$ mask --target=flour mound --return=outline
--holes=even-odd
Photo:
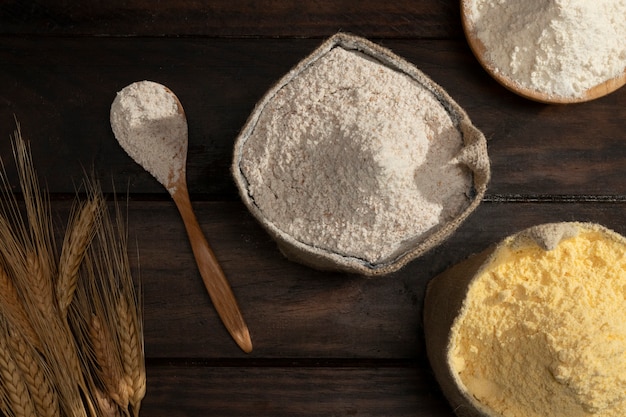
[[[435,96],[407,75],[392,69],[357,51],[335,47],[310,65],[279,90],[263,110],[242,152],[240,168],[247,181],[248,193],[268,221],[302,243],[375,264],[393,258],[404,241],[426,235],[457,216],[469,205],[473,177],[468,169],[454,160],[463,147],[463,138],[450,115]]]
[[[518,235],[532,237],[543,232],[552,235],[557,228],[562,239],[546,251],[542,240],[536,243],[515,236],[506,240],[470,284],[460,313],[452,327],[449,348],[449,360],[453,370],[471,397],[490,410],[492,415],[516,417],[569,417],[573,416],[620,417],[626,415],[626,360],[626,324],[623,319],[626,312],[626,238],[595,225],[564,223]]]
[[[626,69],[626,0],[471,0],[468,5],[469,18],[476,34],[485,47],[487,60],[492,64],[494,70],[524,88],[541,92],[553,97],[580,98],[590,89],[604,82],[622,75]]]
[[[185,169],[187,148],[187,122],[183,114],[182,107],[172,92],[163,85],[150,81],[139,81],[129,85],[117,93],[110,110],[110,119],[113,132],[119,143],[132,158],[149,172],[173,194],[176,190],[176,185]]]

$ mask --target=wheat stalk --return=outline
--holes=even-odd
[[[146,378],[144,356],[142,338],[140,338],[141,332],[138,328],[138,324],[136,319],[137,315],[132,311],[130,305],[124,297],[121,297],[117,306],[119,321],[119,332],[123,363],[125,375],[129,382],[130,392],[130,403],[135,415],[139,414],[141,403],[146,391]]]
[[[38,334],[34,330],[32,325],[20,300],[17,289],[4,268],[0,265],[0,298],[1,310],[12,324],[21,331],[24,336],[28,339],[31,344],[41,350],[41,341]]]
[[[43,348],[43,356],[60,399],[60,407],[66,415],[73,417],[88,417],[90,415],[88,410],[93,406],[89,403],[88,392],[88,385],[77,345],[73,335],[67,323],[63,322],[58,315],[44,316],[37,309],[32,312],[37,316],[36,329],[42,340]]]
[[[92,315],[90,323],[89,334],[93,346],[95,359],[99,367],[99,376],[109,397],[117,404],[124,409],[127,409],[129,404],[129,393],[126,379],[123,372],[121,362],[119,358],[119,353],[114,345],[114,340],[111,333],[101,319],[96,315]]]
[[[1,160],[0,186],[0,223],[0,415],[7,417],[31,416],[96,417],[137,417],[146,388],[141,308],[137,303],[127,255],[125,226],[117,204],[115,221],[111,218],[97,182],[86,182],[88,197],[87,202],[78,202],[72,207],[59,256],[55,244],[56,239],[48,197],[39,188],[28,144],[22,139],[18,124],[14,144],[14,155],[24,202],[17,203]]]
[[[51,273],[46,271],[46,267],[41,255],[31,251],[26,256],[26,267],[25,280],[28,281],[29,291],[29,295],[44,316],[48,316],[55,313],[55,304],[54,291],[52,286]]]
[[[79,329],[86,326],[88,335],[79,337],[87,340],[92,349],[89,359],[92,370],[100,384],[90,386],[97,404],[111,400],[117,405],[117,412],[128,415],[130,405],[134,416],[138,415],[141,400],[145,394],[145,367],[143,359],[143,340],[138,312],[130,307],[126,300],[135,298],[130,268],[126,254],[125,237],[121,234],[124,229],[116,227],[106,211],[95,238],[83,262],[80,281],[86,284],[80,286],[76,293],[73,309],[68,317],[74,323],[73,327]]]
[[[100,412],[100,417],[122,417],[122,412],[117,404],[108,396],[103,392],[97,388],[93,390],[95,401],[97,405]]]
[[[45,369],[41,358],[34,348],[27,343],[17,332],[10,332],[8,339],[16,364],[21,372],[35,407],[38,416],[43,417],[60,417],[60,411],[57,394],[53,389],[50,380],[50,378]]]
[[[56,286],[57,301],[62,315],[66,315],[69,306],[71,302],[76,288],[79,268],[96,229],[96,225],[103,207],[104,201],[100,194],[95,194],[92,199],[81,205],[74,216],[68,227],[68,231],[64,240],[59,265],[58,280]]]
[[[20,186],[26,211],[26,220],[24,223],[24,238],[30,237],[31,242],[35,242],[39,251],[46,254],[47,257],[51,262],[54,257],[54,240],[53,223],[51,217],[50,203],[46,193],[41,191],[31,154],[29,143],[21,138],[20,128],[18,123],[16,135],[16,140],[13,141],[13,153],[17,166]]]
[[[114,220],[108,212],[103,213],[103,221],[95,239],[95,243],[90,249],[91,254],[88,258],[94,261],[94,273],[101,277],[100,285],[91,287],[92,292],[89,296],[97,316],[107,323],[107,328],[111,331],[112,340],[116,340],[116,347],[121,355],[121,363],[132,412],[137,417],[146,390],[146,379],[143,344],[143,333],[141,325],[141,307],[137,305],[137,299],[134,288],[128,259],[126,229],[121,221],[122,217],[117,204]],[[128,411],[128,403],[124,403],[121,408]]]
[[[4,328],[0,335],[0,373],[5,393],[5,407],[11,411],[11,415],[18,417],[31,417],[35,416],[35,407],[30,396],[27,386],[15,360],[11,354],[11,350],[8,343],[6,328]]]

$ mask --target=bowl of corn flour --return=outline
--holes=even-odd
[[[480,63],[502,85],[524,97],[545,103],[574,103],[592,100],[615,91],[626,83],[626,0],[461,0],[461,7],[463,27],[469,44]]]
[[[341,33],[330,38],[282,78],[257,104],[235,143],[232,171],[241,196],[248,209],[278,243],[280,249],[288,258],[316,268],[374,275],[392,272],[447,238],[477,206],[484,195],[490,175],[485,137],[472,124],[464,111],[437,85],[411,64],[378,45],[361,38]]]
[[[626,237],[599,224],[575,222],[540,224],[521,231],[452,267],[429,282],[424,303],[424,325],[427,353],[435,375],[457,415],[465,417],[622,417],[626,415],[626,321]]]

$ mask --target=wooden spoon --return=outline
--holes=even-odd
[[[476,0],[461,0],[461,16],[463,29],[470,48],[479,62],[488,73],[498,82],[506,88],[515,93],[525,98],[544,103],[569,104],[584,102],[593,100],[609,94],[615,91],[626,84],[626,67],[620,76],[605,81],[595,86],[588,89],[584,94],[579,97],[564,97],[551,95],[544,92],[523,87],[510,78],[504,75],[494,67],[492,63],[486,58],[486,47],[478,37],[470,17],[470,3]]]
[[[199,225],[191,205],[186,180],[186,162],[188,139],[187,122],[181,103],[171,90],[160,84],[149,81],[142,81],[131,84],[119,92],[112,104],[110,118],[112,129],[118,142],[133,159],[153,175],[161,184],[165,186],[173,199],[183,219],[197,264],[204,283],[216,310],[228,331],[242,350],[247,353],[252,351],[251,338],[231,288]]]

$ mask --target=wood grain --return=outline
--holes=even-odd
[[[54,217],[62,229],[84,173],[94,171],[106,191],[129,195],[128,221],[135,277],[142,280],[148,388],[142,414],[149,416],[217,415],[222,416],[390,416],[453,417],[453,412],[441,394],[426,360],[421,316],[425,288],[430,279],[452,265],[519,230],[539,223],[572,220],[597,222],[626,235],[626,199],[626,88],[589,103],[563,106],[534,103],[509,92],[481,69],[463,37],[458,2],[437,0],[381,2],[377,0],[301,1],[297,0],[125,1],[92,2],[7,0],[0,3],[0,139],[0,153],[12,186],[17,187],[9,138],[18,120],[31,146],[37,172],[51,194]],[[488,139],[493,174],[485,200],[450,239],[396,273],[379,278],[321,272],[287,261],[241,203],[230,175],[233,142],[257,102],[274,82],[337,30],[367,37],[410,61],[449,92]],[[255,350],[248,356],[238,348],[220,322],[201,281],[181,218],[163,187],[125,154],[113,137],[107,117],[116,92],[131,83],[145,78],[170,86],[184,105],[189,123],[188,185],[197,219],[231,285],[253,337]]]
[[[347,358],[408,359],[421,356],[423,349],[421,315],[423,296],[426,283],[443,270],[515,232],[536,224],[559,221],[593,221],[626,235],[626,226],[622,220],[626,203],[483,203],[450,239],[441,246],[391,276],[372,279],[357,276],[319,272],[286,260],[273,243],[240,203],[207,202],[193,204],[199,221],[236,294],[246,321],[254,337],[255,349],[251,358]],[[138,202],[131,205],[129,220],[140,252],[146,314],[146,351],[149,358],[247,357],[238,351],[214,312],[200,280],[186,240],[184,228],[172,203],[145,204]]]
[[[171,193],[174,202],[178,209],[186,229],[190,244],[200,275],[217,314],[227,330],[241,349],[248,354],[253,348],[249,330],[242,315],[235,296],[229,283],[222,269],[199,224],[191,203],[183,170],[181,177],[177,180]],[[172,189],[170,184],[167,188]]]
[[[0,33],[23,34],[50,34],[102,36],[177,36],[242,37],[327,37],[340,30],[371,37],[399,37],[428,38],[461,37],[459,8],[455,2],[428,1],[406,1],[384,2],[369,0],[302,1],[298,0],[213,0],[209,2],[197,0],[156,2],[147,0],[111,0],[95,5],[77,1],[71,2],[56,0],[47,1],[37,0],[26,3],[16,0],[10,0],[0,3]]]
[[[229,172],[233,142],[256,103],[271,85],[319,44],[319,39],[283,39],[263,40],[263,48],[259,48],[257,39],[187,39],[50,38],[18,37],[0,39],[0,135],[7,137],[14,131],[14,116],[21,122],[25,137],[33,141],[33,152],[39,170],[53,192],[72,193],[85,168],[95,167],[102,177],[114,179],[118,187],[124,190],[129,183],[131,193],[164,193],[161,186],[123,152],[114,139],[108,121],[109,109],[116,92],[136,80],[151,79],[169,86],[179,97],[185,108],[189,123],[188,177],[190,193],[208,198],[238,199]],[[489,195],[538,196],[565,195],[626,195],[626,152],[623,122],[626,118],[626,88],[593,102],[565,106],[545,105],[528,101],[509,92],[484,73],[463,41],[383,40],[383,44],[413,63],[447,90],[488,138],[493,175],[488,191]],[[0,141],[0,155],[11,155],[9,141]],[[59,166],[63,166],[65,175],[55,175]],[[111,181],[103,181],[104,186],[110,188]]]
[[[155,382],[148,391],[142,410],[145,415],[190,416],[200,415],[239,416],[252,415],[256,417],[335,416],[454,417],[453,412],[443,399],[427,367],[413,364],[386,366],[365,363],[354,366],[339,367],[322,363],[313,363],[303,367],[281,366],[226,367],[200,366],[187,367],[178,365],[153,366],[148,370],[150,378]],[[175,392],[168,388],[177,385],[186,387],[185,391]]]

